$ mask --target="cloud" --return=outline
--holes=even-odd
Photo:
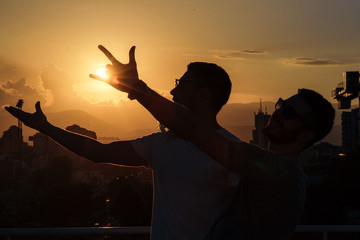
[[[23,99],[27,104],[29,104],[33,105],[37,100],[42,100],[40,101],[46,102],[44,97],[37,92],[37,90],[29,86],[25,78],[22,78],[16,81],[8,80],[0,82],[0,105],[15,105],[19,99]]]
[[[302,65],[313,66],[332,65],[337,65],[346,64],[345,62],[331,59],[323,58],[318,58],[300,57],[295,57],[297,58],[283,59],[282,62],[283,64],[290,65]]]
[[[260,55],[267,54],[267,51],[261,50],[257,50],[251,49],[253,50],[248,50],[240,51],[240,53],[245,54],[255,54]]]
[[[38,100],[42,101],[43,106],[51,104],[52,97],[49,91],[44,88],[41,82],[38,72],[29,69],[25,67],[20,67],[17,65],[10,64],[5,61],[0,60],[0,104],[12,105],[17,103],[18,99],[23,99],[28,104],[34,103]]]
[[[34,91],[34,89],[33,89],[26,84],[26,80],[25,78],[21,78],[21,79],[15,82],[13,82],[10,80],[0,83],[0,90],[1,90],[7,94],[11,95],[12,96],[18,96],[32,94]]]
[[[56,110],[61,109],[67,109],[82,108],[88,105],[89,103],[81,97],[77,95],[74,89],[74,83],[72,78],[64,71],[58,67],[54,65],[48,65],[47,67],[43,68],[40,76],[40,80],[38,84],[40,89],[43,96],[49,97],[48,99],[52,101],[51,103],[51,107]]]
[[[181,54],[184,56],[191,57],[208,57],[225,59],[236,60],[242,60],[248,57],[253,56],[265,55],[269,52],[265,50],[261,50],[250,49],[246,50],[213,50],[207,51],[193,50],[190,52]]]
[[[42,69],[41,73],[35,70],[30,70],[23,67],[8,64],[0,61],[0,105],[14,105],[19,99],[23,99],[26,104],[32,105],[37,101],[41,101],[43,107],[50,107],[54,109],[61,109],[68,108],[70,109],[79,104],[84,105],[84,100],[76,95],[76,93],[73,88],[73,81],[66,73],[54,65],[50,65]]]
[[[268,53],[268,52],[264,50],[259,50],[252,49],[248,50],[238,50],[240,51],[234,50],[227,51],[225,50],[217,50],[213,51],[216,53],[213,56],[217,58],[228,59],[237,60],[241,60],[250,55],[254,56],[257,55],[264,55]]]

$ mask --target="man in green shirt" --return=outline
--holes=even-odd
[[[330,103],[315,91],[307,89],[299,89],[298,93],[285,100],[280,98],[276,104],[274,113],[264,131],[270,140],[268,149],[263,149],[247,143],[228,140],[216,132],[214,128],[206,124],[185,108],[162,97],[151,89],[142,81],[138,79],[133,47],[130,51],[130,64],[121,64],[102,45],[100,48],[113,64],[108,67],[109,73],[113,74],[107,83],[121,91],[129,93],[129,99],[135,99],[141,104],[158,120],[181,137],[193,143],[200,149],[231,171],[240,173],[239,194],[234,213],[227,214],[216,222],[208,238],[217,239],[289,239],[300,219],[304,207],[305,195],[305,176],[300,165],[298,158],[302,151],[319,141],[327,135],[333,126],[335,112]],[[93,75],[89,76],[99,80],[105,80]]]

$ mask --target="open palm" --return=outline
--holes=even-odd
[[[107,83],[117,89],[124,92],[131,93],[133,90],[133,86],[139,81],[138,76],[137,68],[135,58],[135,46],[131,47],[129,54],[129,64],[124,64],[118,61],[106,48],[101,45],[97,46],[106,56],[110,60],[112,64],[106,65],[107,71],[108,79],[92,74],[88,75],[92,78],[103,81]]]
[[[21,121],[27,126],[37,130],[40,131],[48,124],[49,124],[46,117],[43,113],[41,109],[40,102],[38,101],[35,105],[36,110],[34,113],[30,113],[23,111],[11,106],[9,107],[5,107],[6,110],[15,117],[19,119]]]

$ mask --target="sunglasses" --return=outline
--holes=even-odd
[[[305,119],[300,115],[299,115],[293,107],[286,105],[286,100],[284,100],[281,98],[279,98],[275,105],[275,110],[280,110],[281,112],[281,116],[285,119],[295,119],[297,118],[301,120],[309,129],[314,131],[314,128],[310,125],[306,119]]]

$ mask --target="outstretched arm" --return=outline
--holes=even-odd
[[[89,74],[92,78],[106,82],[110,85],[119,90],[124,92],[129,93],[129,98],[138,100],[157,120],[173,131],[179,136],[184,138],[194,143],[203,151],[226,167],[231,168],[229,163],[230,155],[231,142],[209,127],[189,111],[180,105],[168,100],[161,96],[151,89],[142,81],[138,79],[135,57],[134,55],[135,47],[131,47],[129,54],[129,64],[121,64],[103,45],[98,47],[107,57],[111,61],[112,65],[107,65],[109,78],[105,79],[95,75]]]
[[[221,164],[229,169],[233,169],[229,161],[231,148],[231,141],[230,141],[218,133],[212,128],[208,126],[201,120],[184,107],[180,105],[168,100],[146,86],[143,85],[140,89],[139,93],[136,97],[136,100],[142,105],[160,122],[170,129],[175,132],[175,134],[194,143],[197,147],[217,161]]]
[[[36,110],[34,113],[28,113],[13,107],[4,107],[8,112],[28,126],[50,137],[63,146],[73,152],[79,155],[89,159],[95,162],[104,162],[122,165],[133,166],[137,166],[146,165],[146,163],[133,149],[129,141],[121,141],[108,144],[103,144],[91,138],[64,130],[54,126],[48,122],[46,117],[43,113],[40,106],[40,101],[35,104]]]

